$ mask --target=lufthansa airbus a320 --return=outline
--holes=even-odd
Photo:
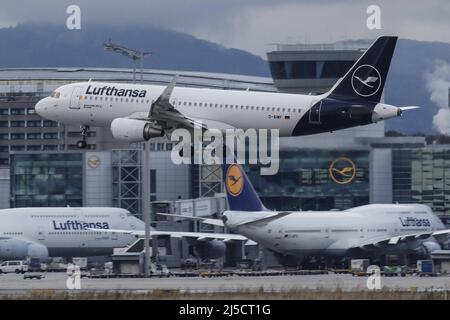
[[[377,39],[371,46],[329,92],[319,95],[308,95],[194,88],[175,87],[177,77],[166,87],[154,85],[145,85],[97,82],[93,81],[69,84],[60,87],[49,96],[38,102],[35,107],[37,113],[45,118],[67,124],[81,125],[81,134],[83,138],[77,144],[81,148],[86,146],[85,137],[90,126],[109,127],[114,138],[123,141],[138,142],[165,135],[169,135],[174,129],[183,128],[190,130],[197,126],[206,129],[216,129],[221,130],[238,128],[243,129],[278,129],[280,137],[299,136],[327,132],[373,123],[400,116],[403,110],[411,109],[416,107],[398,107],[380,102],[391,61],[398,38],[384,36]]]

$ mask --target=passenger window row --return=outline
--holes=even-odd
[[[196,102],[179,101],[178,104],[180,106],[187,106],[200,107],[220,109],[232,109],[249,110],[275,112],[289,112],[287,113],[294,112],[301,112],[301,108],[287,107],[273,107],[255,106],[243,105],[223,104],[219,104]],[[172,101],[172,104],[175,104],[175,101]]]
[[[110,102],[120,102],[143,103],[141,104],[145,103],[149,104],[151,100],[147,99],[132,98],[114,97],[106,97],[98,96],[100,97],[94,96],[80,96],[80,100],[84,100],[82,99],[89,100],[94,100]],[[154,101],[152,100],[151,102],[153,103]]]
[[[91,235],[95,234],[99,235],[103,233],[102,232],[92,231],[62,231],[60,232],[48,232],[49,235],[67,234],[87,235]]]
[[[172,105],[184,106],[203,107],[207,108],[224,109],[232,109],[249,110],[273,112],[294,113],[296,112],[301,113],[301,109],[292,107],[271,107],[242,105],[224,104],[219,104],[196,102],[178,101],[178,103],[175,101],[171,101]],[[116,102],[146,103],[147,104],[154,103],[154,100],[144,99],[133,98],[105,97],[89,96],[88,98],[85,96],[81,96],[82,99],[94,100]]]

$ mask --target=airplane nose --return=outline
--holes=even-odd
[[[48,106],[46,99],[48,98],[44,98],[37,102],[34,108],[36,113],[41,116],[43,117],[46,115],[47,107],[48,109],[47,104]]]

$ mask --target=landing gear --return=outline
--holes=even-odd
[[[81,149],[85,149],[87,146],[87,144],[86,139],[89,128],[89,126],[80,126],[81,130],[80,134],[82,138],[82,140],[77,141],[76,146],[77,144],[77,148]]]
[[[84,140],[79,140],[78,142],[77,140],[76,146],[77,144],[77,148],[81,149],[85,149],[87,145],[87,142]]]

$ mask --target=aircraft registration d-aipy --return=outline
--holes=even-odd
[[[168,86],[109,83],[92,81],[68,84],[58,88],[51,95],[39,101],[35,107],[37,113],[45,118],[67,124],[81,125],[82,139],[77,144],[81,149],[86,146],[85,137],[90,126],[109,127],[114,138],[120,140],[134,142],[144,141],[165,135],[169,136],[176,128],[184,128],[190,130],[197,126],[206,129],[217,129],[223,131],[227,129],[279,129],[279,137],[300,136],[333,131],[372,123],[400,116],[403,110],[411,109],[416,107],[398,107],[380,102],[397,40],[397,37],[384,36],[377,39],[340,80],[326,93],[319,95],[308,95],[194,88],[176,87],[176,76]]]

